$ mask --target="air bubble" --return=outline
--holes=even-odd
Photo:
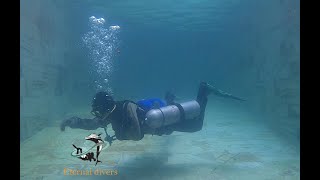
[[[112,91],[109,84],[109,80],[112,75],[112,71],[113,63],[112,61],[117,52],[119,46],[118,33],[121,26],[111,26],[108,28],[104,28],[104,23],[106,22],[104,18],[97,18],[94,16],[90,16],[89,21],[90,31],[85,34],[82,39],[87,48],[88,48],[93,69],[90,71],[94,72],[94,78],[98,78],[95,82],[97,88],[102,89],[108,90]]]

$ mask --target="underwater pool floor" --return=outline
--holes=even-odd
[[[47,127],[32,137],[21,143],[20,156],[20,179],[50,179],[54,180],[63,179],[113,179],[130,180],[137,179],[141,180],[148,179],[156,180],[160,179],[171,180],[239,180],[243,179],[248,180],[290,180],[300,179],[300,157],[299,150],[278,137],[260,121],[249,113],[238,109],[235,105],[231,108],[226,105],[220,105],[216,104],[208,104],[204,127],[200,132],[192,133],[185,133],[175,132],[168,136],[147,136],[139,142],[131,141],[116,141],[108,148],[102,151],[99,158],[103,163],[98,163],[83,161],[70,155],[73,149],[72,144],[83,142],[85,136],[95,132],[104,132],[102,128],[94,131],[66,128],[66,132],[60,132],[59,127]],[[63,174],[65,170],[79,170],[84,174],[78,175]],[[90,173],[92,174],[85,174],[86,169]]]

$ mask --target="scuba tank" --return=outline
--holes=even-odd
[[[186,102],[180,104],[176,103],[177,104],[161,107],[162,108],[151,109],[147,112],[145,118],[146,116],[145,121],[148,126],[152,128],[158,128],[172,124],[185,120],[190,120],[196,118],[200,115],[200,107],[199,103],[195,100],[194,100]]]

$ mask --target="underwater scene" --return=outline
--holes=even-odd
[[[20,179],[27,180],[101,179],[132,180],[300,180],[300,1],[294,0],[84,0],[20,0]]]

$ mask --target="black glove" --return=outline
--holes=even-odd
[[[76,117],[72,117],[67,119],[66,119],[61,122],[60,126],[60,130],[63,131],[64,131],[66,126],[71,126],[69,125],[74,124],[81,118]]]

